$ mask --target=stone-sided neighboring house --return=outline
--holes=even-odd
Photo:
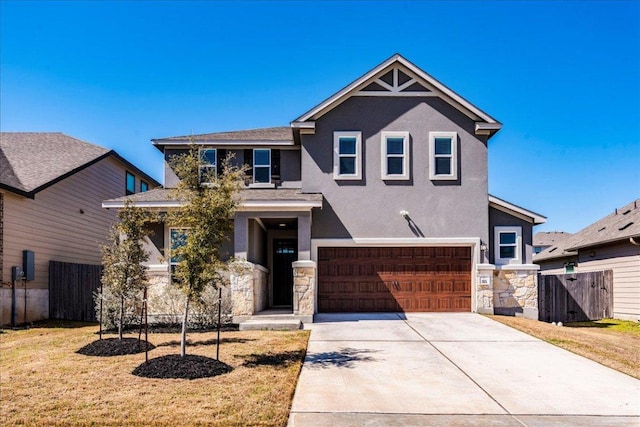
[[[560,231],[541,231],[543,232],[538,232],[533,235],[533,252],[534,260],[536,255],[550,247],[558,244],[566,239],[571,236],[571,233],[564,232]]]
[[[192,143],[200,147],[204,167],[219,168],[219,159],[233,152],[238,163],[251,166],[235,222],[231,245],[233,256],[249,261],[252,270],[239,277],[231,273],[231,296],[234,319],[238,322],[268,308],[282,308],[308,322],[318,312],[407,312],[434,311],[522,313],[537,320],[537,266],[532,264],[532,226],[545,222],[545,217],[488,194],[487,142],[501,127],[500,123],[400,55],[395,55],[293,121],[290,126],[153,139],[153,143],[167,158],[188,148]],[[175,208],[179,203],[167,197],[167,189],[130,197],[137,205],[162,211]],[[155,282],[168,282],[168,264],[152,265]],[[173,187],[178,179],[168,166],[165,171],[165,188]],[[165,228],[159,248],[171,246],[173,230]],[[125,198],[104,201],[104,208],[122,208]]]
[[[534,262],[540,266],[541,274],[567,274],[609,270],[613,270],[613,318],[640,321],[640,198],[623,207],[615,210],[610,214],[542,252],[534,257]]]
[[[110,227],[117,219],[116,212],[103,210],[100,203],[106,199],[156,188],[159,183],[113,151],[58,133],[1,132],[0,137],[0,277],[2,285],[0,292],[0,319],[3,325],[11,322],[11,271],[14,266],[23,267],[23,250],[32,251],[34,263],[34,278],[26,282],[27,322],[49,318],[49,261],[97,265],[101,263],[100,245],[105,242]],[[17,320],[24,322],[24,288],[18,282],[17,291]]]

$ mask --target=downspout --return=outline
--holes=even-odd
[[[640,242],[638,242],[633,238],[635,237],[630,237],[629,239],[631,244],[638,246],[640,246]]]

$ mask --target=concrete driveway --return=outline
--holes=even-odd
[[[313,426],[485,426],[640,426],[640,381],[537,339],[479,315],[471,313],[390,314],[326,314],[316,316],[315,323],[307,326],[312,330],[307,354],[295,393],[289,423],[290,427]]]

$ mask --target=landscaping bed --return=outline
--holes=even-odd
[[[548,323],[519,317],[499,316],[487,316],[495,320],[555,345],[590,359],[634,377],[640,379],[640,322],[605,319],[597,321],[568,323],[562,326],[555,325]]]
[[[127,426],[131,425],[186,426],[202,425],[223,426],[258,425],[265,426],[285,426],[308,340],[308,331],[225,331],[221,333],[220,360],[216,361],[216,332],[189,332],[188,358],[182,363],[179,356],[180,337],[178,332],[149,334],[149,363],[145,364],[144,341],[138,346],[137,333],[125,334],[125,343],[115,343],[117,336],[109,333],[98,344],[97,326],[70,322],[49,322],[24,330],[5,330],[0,336],[0,385],[0,418],[3,426],[20,425],[42,426],[75,425]]]

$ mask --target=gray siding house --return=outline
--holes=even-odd
[[[105,243],[109,229],[117,220],[116,212],[101,209],[102,200],[155,188],[160,184],[113,151],[60,133],[28,132],[1,132],[0,137],[0,280],[2,284],[0,291],[0,320],[3,325],[11,322],[12,266],[23,267],[23,250],[34,252],[34,277],[26,282],[26,289],[21,283],[17,283],[17,319],[21,323],[49,318],[49,261],[101,265],[101,244]]]
[[[534,262],[540,266],[541,274],[569,274],[608,270],[613,270],[613,317],[618,319],[640,321],[640,198],[623,207],[615,210],[610,214],[545,250],[534,257]]]
[[[233,151],[237,161],[251,166],[235,221],[232,251],[236,258],[247,260],[252,271],[237,277],[232,272],[230,290],[234,319],[240,321],[269,308],[283,308],[309,322],[317,312],[444,311],[521,314],[537,319],[537,266],[532,264],[532,226],[545,222],[545,217],[488,194],[487,142],[501,127],[500,123],[401,56],[396,54],[284,127],[162,138],[151,141],[167,158],[192,144],[199,146],[206,167],[218,167],[216,160]],[[166,188],[131,197],[137,205],[158,210],[174,209],[177,202],[168,198]],[[160,263],[149,266],[159,286],[168,281],[168,265]],[[167,166],[164,187],[174,187],[177,177]],[[104,201],[104,208],[121,208],[125,198]],[[171,247],[171,230],[165,229],[160,247]]]

